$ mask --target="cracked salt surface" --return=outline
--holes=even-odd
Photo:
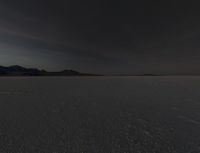
[[[82,78],[77,77],[49,78],[50,77],[36,78],[18,78],[14,79],[6,78],[0,78],[0,152],[13,153],[97,153],[179,153],[185,153],[200,152],[200,117],[199,113],[200,107],[199,103],[200,99],[199,93],[200,89],[200,77],[86,77]]]
[[[182,115],[178,116],[178,118],[180,118],[190,123],[192,123],[200,126],[200,122],[186,116],[180,116]]]

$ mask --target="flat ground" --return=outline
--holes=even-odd
[[[0,152],[3,153],[200,153],[200,77],[39,77],[19,78],[11,77],[9,78],[0,78]]]

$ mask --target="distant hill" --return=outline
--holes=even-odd
[[[98,76],[95,74],[81,73],[77,71],[71,70],[65,70],[57,72],[49,72],[45,70],[40,70],[36,68],[26,68],[21,66],[15,65],[7,67],[3,66],[0,66],[0,76]]]

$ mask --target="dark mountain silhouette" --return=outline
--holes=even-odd
[[[36,68],[26,68],[21,66],[15,65],[7,67],[3,66],[0,66],[0,76],[96,76],[96,74],[83,73],[77,72],[79,71],[69,70],[65,70],[57,72],[49,72],[45,70],[40,70]]]

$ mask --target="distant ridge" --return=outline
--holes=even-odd
[[[82,73],[77,71],[71,70],[65,70],[57,72],[49,72],[45,70],[40,70],[36,68],[26,68],[18,65],[15,65],[7,67],[3,66],[0,66],[0,76],[100,76],[96,74]]]
[[[137,74],[101,74],[83,73],[81,72],[69,69],[64,70],[60,71],[47,71],[42,69],[34,68],[28,68],[17,65],[13,65],[11,66],[0,66],[0,77],[3,76],[109,76],[113,77],[124,76],[144,76],[148,77],[163,76],[200,76],[200,74],[164,74],[155,74],[151,73]]]

